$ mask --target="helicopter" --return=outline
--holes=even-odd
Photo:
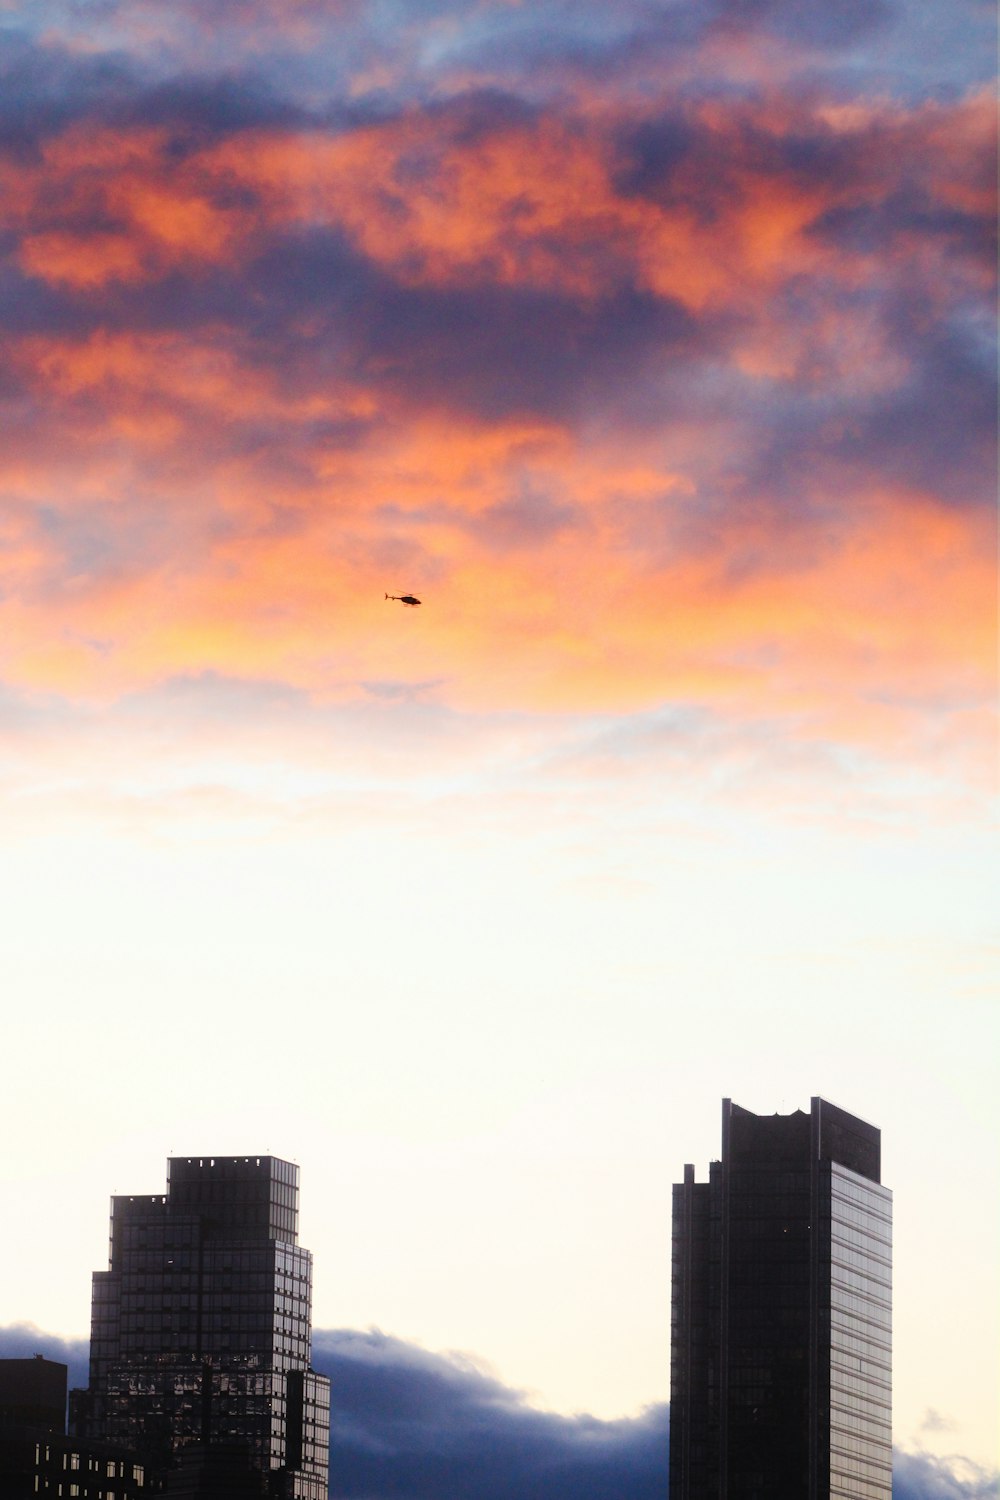
[[[402,603],[407,606],[419,606],[422,601],[412,594],[405,594],[400,596],[392,595],[385,593],[385,600],[393,600]]]

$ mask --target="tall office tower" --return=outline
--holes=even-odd
[[[684,1166],[684,1182],[673,1187],[670,1500],[891,1500],[891,1193],[880,1185],[880,1131],[817,1097],[808,1112],[760,1117],[724,1099],[721,1161],[711,1163],[708,1183],[696,1183],[693,1165]]]
[[[74,1395],[72,1407],[76,1432],[117,1442],[143,1456],[152,1487],[165,1483],[182,1450],[198,1442],[221,1454],[241,1448],[267,1484],[267,1493],[282,1500],[328,1500],[329,1381],[311,1370],[311,1254],[298,1245],[298,1167],[274,1157],[239,1158],[170,1158],[165,1196],[112,1198],[109,1270],[94,1273],[89,1388]]]

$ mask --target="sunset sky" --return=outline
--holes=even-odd
[[[109,1194],[162,1192],[167,1154],[274,1152],[302,1165],[302,1240],[316,1255],[315,1321],[321,1330],[370,1330],[437,1355],[456,1350],[539,1411],[628,1419],[669,1398],[669,1184],[719,1154],[720,1098],[784,1113],[822,1094],[883,1128],[883,1178],[896,1192],[895,1423],[900,1450],[997,1462],[997,1022],[995,950],[995,135],[993,7],[978,0],[523,0],[0,0],[0,785],[5,1085],[0,1318],[73,1340],[88,1333],[91,1271],[105,1265]]]

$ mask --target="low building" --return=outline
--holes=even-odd
[[[0,1495],[6,1500],[33,1500],[37,1495],[77,1500],[135,1500],[146,1495],[143,1467],[136,1456],[110,1444],[81,1440],[66,1435],[67,1365],[38,1356],[32,1359],[0,1359]]]

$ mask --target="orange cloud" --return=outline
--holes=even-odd
[[[444,409],[415,366],[405,389],[380,380],[376,361],[331,358],[302,370],[286,347],[272,360],[218,315],[191,331],[93,326],[84,334],[37,333],[12,341],[9,367],[36,406],[38,428],[15,434],[0,459],[0,493],[10,514],[0,657],[12,682],[106,698],[174,676],[207,672],[287,682],[319,698],[355,696],[377,680],[433,682],[439,698],[461,708],[625,712],[683,699],[739,717],[779,717],[795,731],[887,743],[952,705],[963,711],[990,695],[992,574],[987,523],[914,488],[867,478],[862,457],[834,499],[804,461],[802,488],[810,512],[796,525],[757,478],[740,504],[727,504],[726,482],[740,494],[741,417],[716,411],[712,398],[646,435],[524,411],[490,420]],[[831,247],[813,227],[842,201],[877,203],[894,188],[893,157],[918,138],[934,165],[919,168],[942,201],[977,205],[984,108],[978,100],[954,110],[812,112],[807,123],[830,138],[872,140],[872,160],[857,174],[795,172],[780,149],[802,115],[790,107],[702,108],[694,146],[659,193],[625,189],[614,119],[597,107],[571,120],[522,118],[462,130],[446,113],[416,112],[338,134],[265,129],[172,152],[162,130],[67,130],[36,160],[5,165],[6,215],[24,270],[89,298],[102,287],[221,264],[231,269],[291,228],[334,225],[399,285],[441,288],[499,285],[558,292],[586,311],[622,283],[685,303],[691,313],[736,312],[730,344],[714,357],[745,375],[830,392],[890,393],[908,378],[906,355],[869,308],[822,296],[817,314],[797,319],[772,295],[791,282],[858,288],[912,254],[924,269],[949,253],[906,234],[884,254]],[[384,605],[383,592],[407,588],[428,596],[413,617]],[[930,276],[928,296],[951,296],[950,282]]]
[[[710,545],[684,540],[692,484],[645,451],[610,440],[583,445],[555,426],[437,423],[426,416],[335,455],[316,455],[313,492],[287,491],[297,521],[283,533],[263,524],[275,499],[263,478],[234,460],[213,474],[209,509],[178,498],[158,564],[128,560],[62,584],[57,531],[43,545],[23,522],[9,554],[19,598],[2,606],[4,673],[18,684],[106,698],[174,676],[210,672],[260,681],[284,681],[322,700],[357,696],[371,680],[434,682],[440,699],[468,711],[629,712],[679,700],[743,719],[781,718],[791,734],[898,745],[919,716],[988,699],[993,679],[989,523],[915,493],[871,493],[818,529],[785,536],[767,516],[731,516]],[[496,514],[519,484],[565,508],[566,522],[512,547],[492,529]],[[155,353],[112,343],[84,350],[76,366],[48,354],[55,379],[106,378],[109,370],[144,371]],[[384,603],[382,593],[416,587],[426,605],[410,615]],[[658,552],[642,545],[650,525],[667,526]],[[213,535],[214,515],[238,518],[238,528]],[[240,381],[222,381],[223,405]],[[177,549],[168,549],[170,525],[179,527]]]
[[[18,257],[27,274],[86,290],[111,281],[135,282],[161,276],[173,267],[217,263],[232,253],[250,226],[247,210],[224,201],[222,182],[202,174],[197,155],[178,162],[171,155],[169,134],[163,129],[125,129],[117,131],[95,126],[75,125],[43,146],[40,161],[6,162],[0,169],[5,206],[0,211],[0,222],[21,234]]]
[[[624,279],[695,310],[732,303],[742,305],[795,275],[814,274],[847,282],[876,272],[866,255],[826,247],[810,230],[838,203],[876,203],[893,191],[902,162],[943,203],[982,213],[990,197],[982,166],[992,134],[987,104],[978,97],[957,107],[863,110],[817,106],[811,113],[776,103],[736,109],[704,104],[690,118],[697,144],[675,167],[665,194],[640,196],[619,186],[621,113],[591,109],[571,118],[489,122],[478,130],[464,130],[462,117],[419,111],[338,133],[315,130],[254,129],[177,154],[165,129],[110,130],[76,125],[45,145],[41,164],[4,167],[7,224],[21,231],[20,261],[29,274],[79,287],[159,277],[172,268],[243,261],[267,231],[294,224],[334,224],[403,284],[480,282],[554,289],[584,299],[605,295]],[[857,168],[844,178],[796,171],[782,161],[781,142],[803,130],[820,139],[859,141]]]
[[[666,205],[624,194],[614,186],[616,162],[609,122],[564,122],[549,120],[498,127],[471,141],[450,136],[433,116],[415,114],[332,138],[316,134],[290,136],[258,131],[212,151],[209,170],[243,179],[264,195],[273,217],[333,224],[345,229],[369,258],[387,267],[404,283],[457,284],[482,281],[556,289],[583,299],[607,294],[625,274],[649,290],[700,310],[711,302],[743,297],[745,283],[770,281],[819,262],[819,252],[802,241],[802,232],[832,200],[829,191],[797,189],[779,177],[735,176],[707,219],[699,210],[713,162],[696,159],[678,175],[674,199]]]

